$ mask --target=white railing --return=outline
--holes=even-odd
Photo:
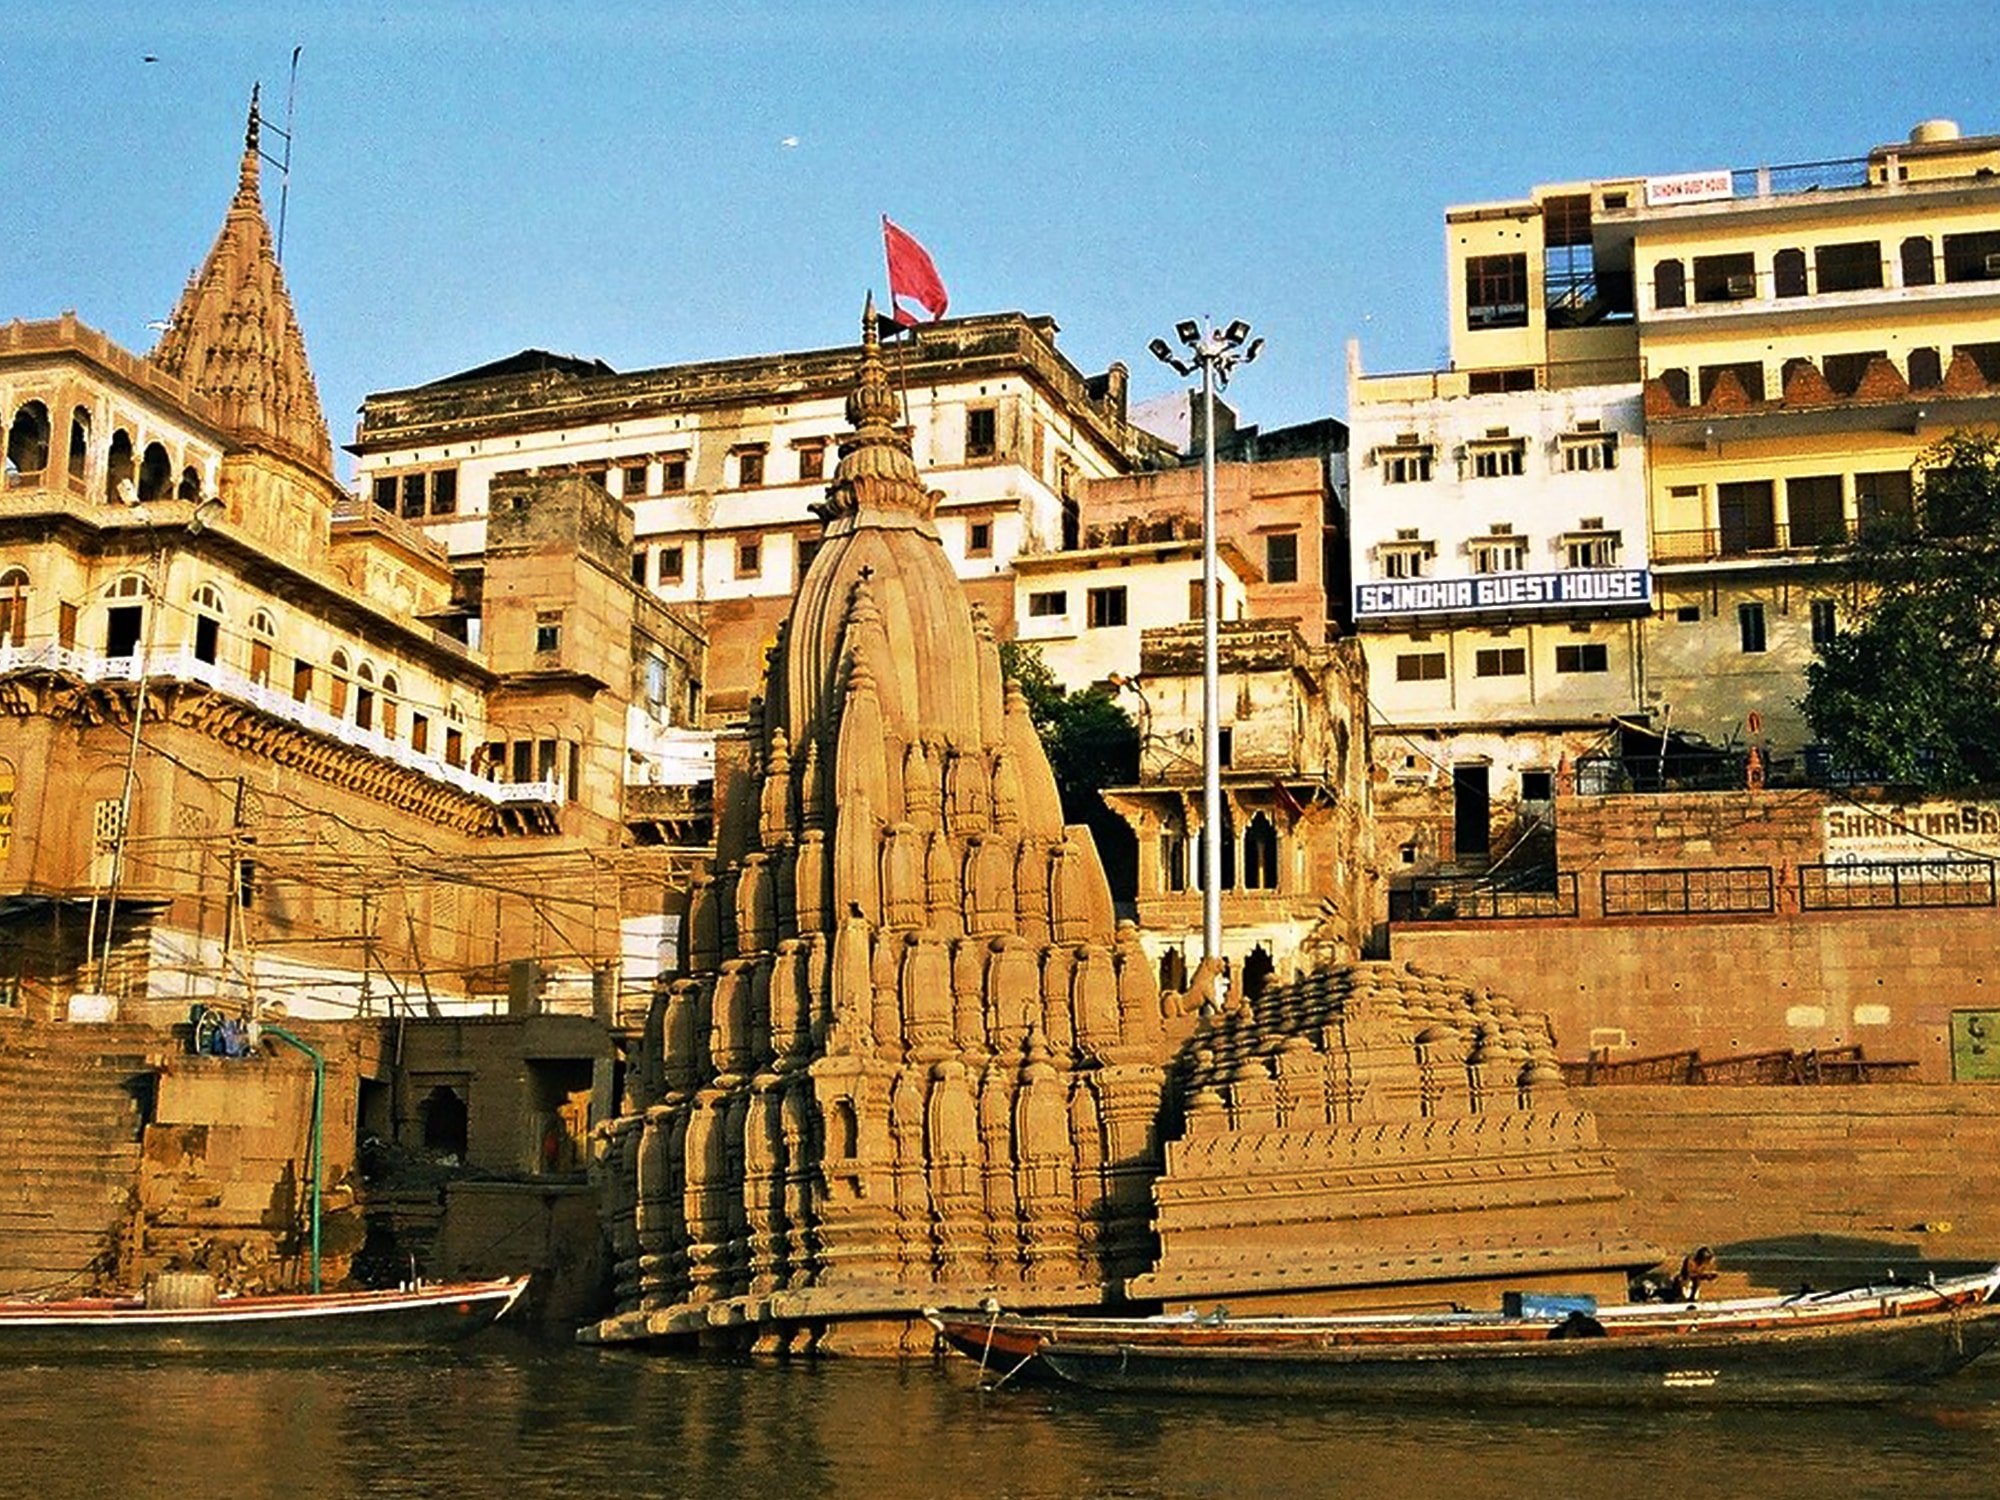
[[[513,784],[494,783],[386,736],[220,666],[199,659],[183,648],[109,657],[50,644],[34,647],[0,646],[0,676],[34,670],[58,672],[87,683],[194,682],[276,718],[387,761],[495,805],[560,802],[561,786],[553,781]]]

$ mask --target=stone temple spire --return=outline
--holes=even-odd
[[[191,278],[149,362],[215,403],[231,436],[247,446],[270,449],[331,478],[332,456],[328,429],[259,196],[259,95],[253,88],[238,186],[219,234],[203,265]]]

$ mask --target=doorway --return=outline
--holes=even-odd
[[[1488,766],[1484,764],[1461,764],[1453,766],[1454,814],[1454,856],[1460,859],[1485,859],[1491,852],[1491,813]]]

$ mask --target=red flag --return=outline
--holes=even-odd
[[[930,255],[918,241],[884,215],[882,221],[892,313],[896,321],[907,326],[916,324],[916,316],[901,305],[903,298],[914,302],[928,312],[933,321],[942,319],[948,307],[948,295]]]

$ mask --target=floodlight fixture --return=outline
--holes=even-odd
[[[1239,318],[1230,322],[1222,333],[1222,339],[1225,345],[1231,348],[1241,346],[1250,333],[1250,325]]]
[[[1201,329],[1198,323],[1192,320],[1183,320],[1176,325],[1176,333],[1184,345],[1191,349],[1197,349],[1201,342]]]

